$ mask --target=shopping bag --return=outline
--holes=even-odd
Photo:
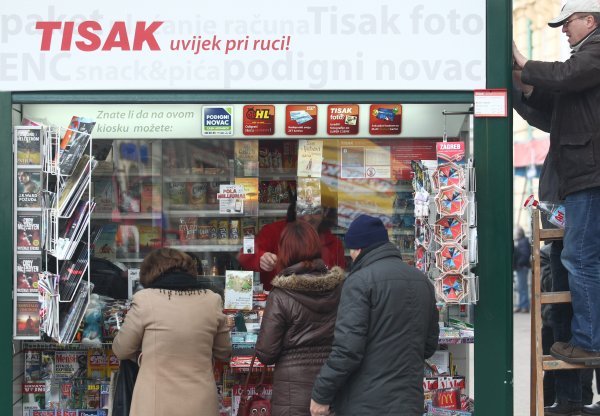
[[[138,365],[135,361],[129,360],[121,360],[118,372],[117,373],[116,383],[113,400],[112,416],[129,416],[133,392],[139,369]]]

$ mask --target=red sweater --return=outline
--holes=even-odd
[[[260,231],[255,238],[255,254],[244,254],[240,252],[238,260],[244,270],[260,271],[260,278],[265,290],[271,290],[271,281],[276,274],[275,270],[268,272],[260,269],[260,259],[263,254],[267,252],[277,254],[280,237],[287,223],[285,219],[265,225]],[[330,268],[336,265],[344,269],[346,265],[344,253],[344,248],[342,242],[328,230],[320,234],[322,249],[322,258],[326,265]]]

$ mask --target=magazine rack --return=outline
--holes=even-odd
[[[92,146],[91,135],[82,130],[47,127],[43,139],[43,177],[42,215],[43,253],[45,270],[40,282],[42,305],[42,313],[41,330],[61,344],[71,343],[84,315],[90,297],[91,287],[89,279],[88,267],[90,259],[90,216],[95,205],[91,197],[91,174],[96,164],[91,152]]]

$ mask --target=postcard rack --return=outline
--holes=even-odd
[[[479,295],[478,286],[478,278],[472,271],[478,261],[477,248],[477,219],[475,199],[475,169],[470,160],[462,163],[442,163],[431,165],[415,162],[413,168],[417,171],[413,183],[415,191],[415,266],[429,276],[434,283],[438,300],[445,304],[454,304],[467,305],[477,303]]]

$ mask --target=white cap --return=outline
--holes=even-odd
[[[600,0],[567,0],[560,13],[557,17],[549,21],[548,25],[553,28],[560,27],[572,14],[577,13],[600,13]]]

